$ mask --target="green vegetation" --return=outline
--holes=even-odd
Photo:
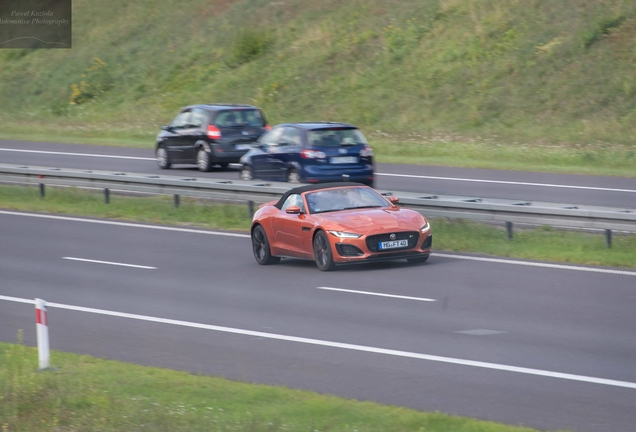
[[[258,432],[295,431],[371,431],[490,432],[530,432],[531,429],[434,413],[427,413],[408,409],[352,400],[278,387],[251,384],[163,369],[145,367],[86,356],[59,352],[52,352],[52,364],[59,369],[37,373],[37,350],[20,344],[0,343],[0,423],[3,431],[96,431],[113,430],[156,431],[235,431]]]
[[[68,189],[47,188],[45,199],[40,199],[37,188],[0,186],[0,208],[16,210],[66,214],[152,223],[194,226],[215,229],[249,230],[251,220],[246,204],[231,204],[213,203],[192,199],[182,199],[180,208],[175,208],[171,197],[161,196],[132,197],[128,196],[111,196],[111,204],[105,204],[102,193]],[[500,256],[606,266],[636,268],[636,235],[614,235],[612,249],[606,248],[603,234],[571,232],[544,227],[533,229],[517,229],[512,240],[508,240],[504,230],[492,226],[460,220],[435,219],[431,221],[435,238],[434,251],[458,251],[484,253]]]
[[[407,0],[395,3],[384,0],[323,1],[316,4],[299,0],[276,2],[261,0],[224,1],[185,0],[176,5],[165,0],[95,2],[76,0],[73,6],[74,47],[70,50],[3,50],[0,54],[0,105],[1,137],[131,145],[151,147],[159,125],[167,123],[180,107],[194,103],[228,101],[256,104],[264,109],[271,122],[313,120],[351,121],[377,140],[378,161],[410,162],[631,176],[636,176],[636,149],[632,141],[636,131],[636,79],[633,74],[636,50],[636,2],[617,0],[598,2],[574,0]]]

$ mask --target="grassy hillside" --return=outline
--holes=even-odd
[[[27,130],[43,139],[56,135],[113,139],[151,143],[159,125],[168,122],[178,108],[191,103],[225,101],[252,103],[263,108],[272,122],[315,119],[347,121],[361,126],[369,134],[389,133],[393,140],[423,142],[448,133],[455,142],[493,142],[508,145],[558,145],[574,149],[583,147],[599,151],[624,145],[620,160],[636,164],[632,141],[636,131],[636,2],[621,0],[355,0],[349,1],[181,0],[96,1],[73,0],[73,48],[69,50],[0,50],[0,119],[3,123],[3,136],[17,136]]]

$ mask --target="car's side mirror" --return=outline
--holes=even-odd
[[[289,214],[300,214],[301,212],[301,211],[300,207],[296,206],[291,206],[286,209],[286,213]]]
[[[394,203],[394,205],[399,203],[399,198],[395,196],[391,196],[390,195],[389,200],[393,205]]]

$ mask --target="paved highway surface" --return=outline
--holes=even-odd
[[[320,273],[312,262],[284,259],[279,265],[263,267],[255,263],[248,238],[242,234],[130,224],[0,211],[0,340],[14,343],[19,329],[25,329],[25,343],[35,345],[34,306],[25,302],[37,297],[58,304],[49,308],[51,348],[253,382],[290,386],[359,399],[549,429],[568,429],[584,432],[633,432],[636,424],[636,312],[636,272],[494,259],[471,255],[435,253],[425,265],[413,265],[400,261],[344,268],[332,273]],[[82,161],[67,157],[61,161]],[[77,307],[98,309],[80,311]]]
[[[386,190],[417,192],[428,194],[456,195],[489,198],[502,198],[627,208],[636,208],[636,178],[605,177],[460,168],[388,164],[381,163],[376,165],[377,177],[376,187]],[[177,175],[238,179],[238,166],[206,173],[199,172],[194,166],[180,165],[168,171],[160,170],[154,161],[153,150],[52,143],[42,143],[0,140],[0,163],[98,170]]]

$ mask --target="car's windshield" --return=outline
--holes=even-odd
[[[349,187],[343,188],[315,191],[305,195],[309,210],[311,214],[361,208],[386,207],[390,205],[386,199],[370,188],[362,187]]]
[[[309,138],[309,144],[313,147],[335,147],[360,144],[368,144],[363,134],[357,129],[331,128],[333,129],[321,129],[309,131],[308,140]]]
[[[215,125],[218,127],[233,127],[244,126],[263,127],[265,123],[260,111],[255,109],[236,109],[219,112],[215,120]]]

